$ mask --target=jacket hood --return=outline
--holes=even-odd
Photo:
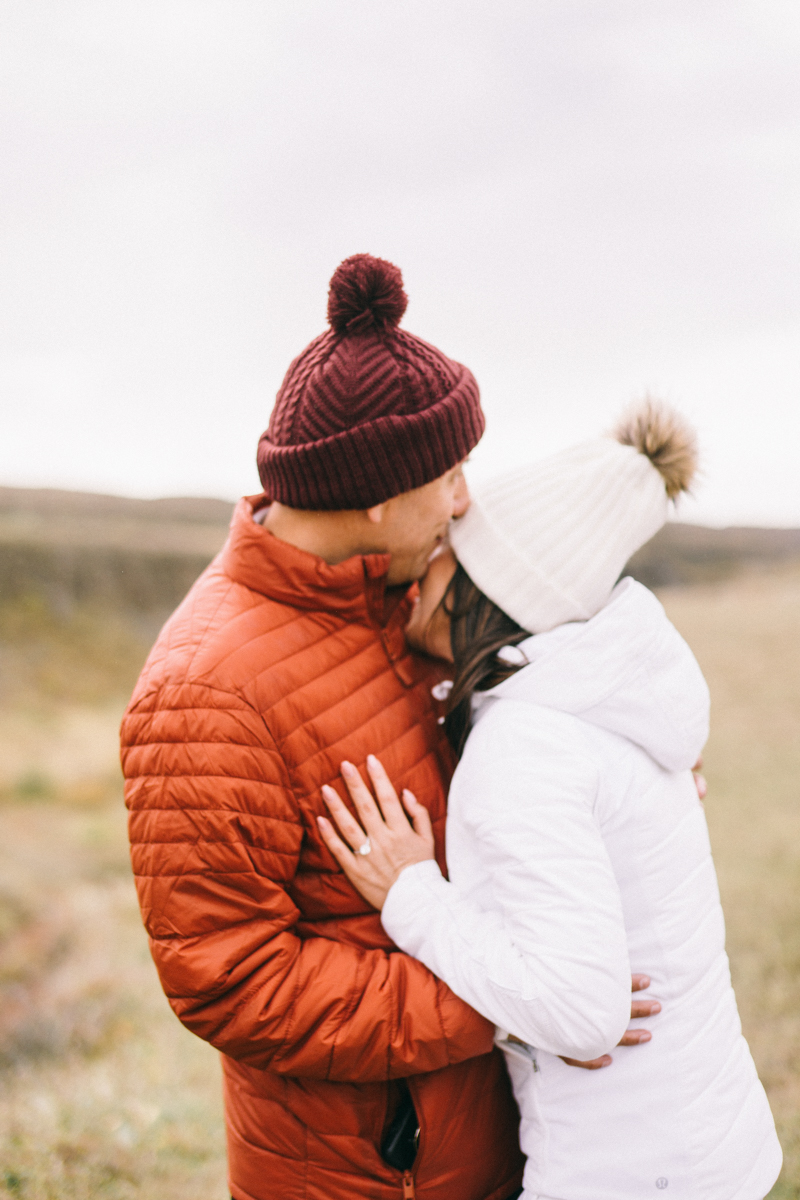
[[[629,577],[617,584],[607,605],[588,621],[568,623],[500,652],[512,662],[521,650],[529,664],[484,696],[515,698],[574,715],[590,723],[623,736],[641,747],[663,768],[676,771],[692,767],[707,740],[709,723],[709,691],[692,651],[668,619],[662,605],[650,591]],[[476,698],[479,708],[485,697]]]

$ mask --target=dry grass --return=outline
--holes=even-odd
[[[72,606],[63,614],[56,613],[40,596],[27,595],[15,601],[0,604],[0,713],[4,716],[39,713],[43,718],[60,717],[65,709],[76,704],[100,706],[109,701],[117,702],[132,691],[148,649],[159,628],[155,620],[134,621],[127,616],[89,606]]]
[[[728,947],[744,1029],[772,1104],[785,1156],[784,1172],[770,1196],[775,1200],[800,1198],[800,841],[800,571],[796,567],[710,586],[670,591],[662,595],[670,616],[695,650],[712,690],[712,733],[706,753],[706,770],[710,787],[706,805],[728,929]]]
[[[124,815],[119,784],[105,785],[101,777],[48,799],[9,803],[0,813],[0,1195],[35,1200],[125,1200],[140,1196],[188,1200],[220,1200],[227,1197],[217,1054],[183,1029],[170,1012],[157,981],[141,925],[129,867]],[[106,740],[112,749],[117,721],[106,714]]]
[[[60,620],[33,600],[0,610],[0,872],[0,1196],[32,1200],[128,1200],[133,1197],[173,1200],[220,1200],[227,1198],[218,1059],[216,1052],[184,1030],[170,1012],[150,958],[131,877],[118,762],[117,731],[125,697],[139,672],[146,648],[146,634],[120,617],[78,609]]]
[[[129,1200],[222,1200],[226,1192],[217,1057],[180,1027],[163,998],[148,953],[130,877],[116,761],[116,728],[123,700],[143,657],[140,633],[77,615],[55,626],[38,611],[5,614],[5,632],[15,631],[13,651],[6,645],[3,661],[14,666],[0,702],[0,1196],[37,1200]],[[800,570],[663,593],[668,611],[695,650],[711,684],[714,703],[713,732],[706,759],[710,789],[707,808],[729,930],[729,945],[743,1022],[778,1120],[787,1163],[772,1200],[800,1199],[800,1013],[796,1002],[800,951]]]

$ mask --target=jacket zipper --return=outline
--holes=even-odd
[[[385,655],[394,674],[403,687],[407,689],[414,686],[415,678],[413,671],[402,661],[406,653],[405,642],[401,643],[397,652],[391,646],[388,632],[385,628],[380,630],[380,638]]]
[[[415,1111],[418,1124],[417,1137],[417,1154],[413,1166],[418,1166],[420,1159],[420,1151],[423,1138],[422,1123],[420,1113],[421,1106],[416,1092],[415,1081],[413,1077],[407,1080],[408,1089]],[[416,1194],[414,1178],[411,1170],[405,1170],[402,1178],[403,1190],[403,1200],[416,1200]]]

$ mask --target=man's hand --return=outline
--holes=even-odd
[[[661,1005],[658,1000],[650,999],[633,999],[631,1007],[631,1018],[635,1019],[655,1015],[661,1011]],[[589,1070],[596,1070],[612,1064],[612,1059],[610,1055],[604,1055],[594,1060],[581,1061],[563,1057],[563,1061],[569,1065]],[[652,1036],[647,1029],[633,1029],[629,1028],[618,1044],[628,1046],[641,1044],[650,1041]],[[651,981],[648,976],[641,974],[633,974],[632,979],[632,992],[635,993],[648,987]]]
[[[406,789],[401,803],[379,760],[370,754],[367,760],[367,769],[378,803],[354,766],[347,762],[341,763],[342,776],[363,825],[353,818],[333,788],[325,785],[322,790],[323,797],[344,839],[339,837],[330,821],[321,816],[317,818],[323,840],[355,888],[377,909],[381,909],[391,886],[405,866],[434,857],[433,836],[427,811]],[[637,1019],[657,1015],[661,1010],[660,1001],[653,999],[633,999],[630,1018]],[[566,1064],[588,1070],[600,1069],[613,1063],[611,1056],[607,1054],[593,1060],[581,1061],[561,1056]],[[652,1036],[649,1030],[628,1028],[618,1045],[633,1046],[649,1042]],[[633,974],[631,990],[635,993],[650,987],[650,978],[645,974]],[[699,760],[693,769],[700,799],[705,795],[705,780],[698,774],[703,760]]]
[[[661,1004],[656,1000],[634,1000],[631,1007],[631,1018],[635,1019],[655,1015],[661,1011]],[[589,1070],[595,1070],[610,1065],[613,1060],[609,1054],[593,1060],[581,1061],[563,1057],[563,1061],[567,1064]],[[623,1045],[635,1045],[645,1043],[651,1040],[652,1034],[647,1029],[628,1029],[618,1044]],[[705,799],[707,792],[707,784],[702,772],[703,760],[701,755],[692,768],[696,789],[701,802]],[[632,976],[632,993],[647,988],[650,984],[650,979],[645,975],[637,974]]]
[[[631,1018],[635,1019],[655,1015],[661,1011],[661,1004],[656,1000],[634,1000],[631,1007]],[[595,1070],[610,1065],[613,1060],[609,1054],[593,1060],[581,1061],[563,1057],[563,1061],[567,1064],[589,1070]],[[618,1045],[635,1045],[650,1042],[652,1035],[647,1029],[628,1029]],[[701,755],[692,768],[695,784],[699,799],[703,801],[707,793],[707,783],[702,773],[703,760]],[[649,987],[650,979],[645,975],[637,974],[632,976],[632,993]]]

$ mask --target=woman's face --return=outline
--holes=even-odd
[[[457,561],[451,549],[447,547],[430,562],[427,572],[420,582],[420,594],[406,628],[406,637],[412,647],[429,655],[452,662],[453,658],[450,637],[450,617],[443,602],[457,566]]]

